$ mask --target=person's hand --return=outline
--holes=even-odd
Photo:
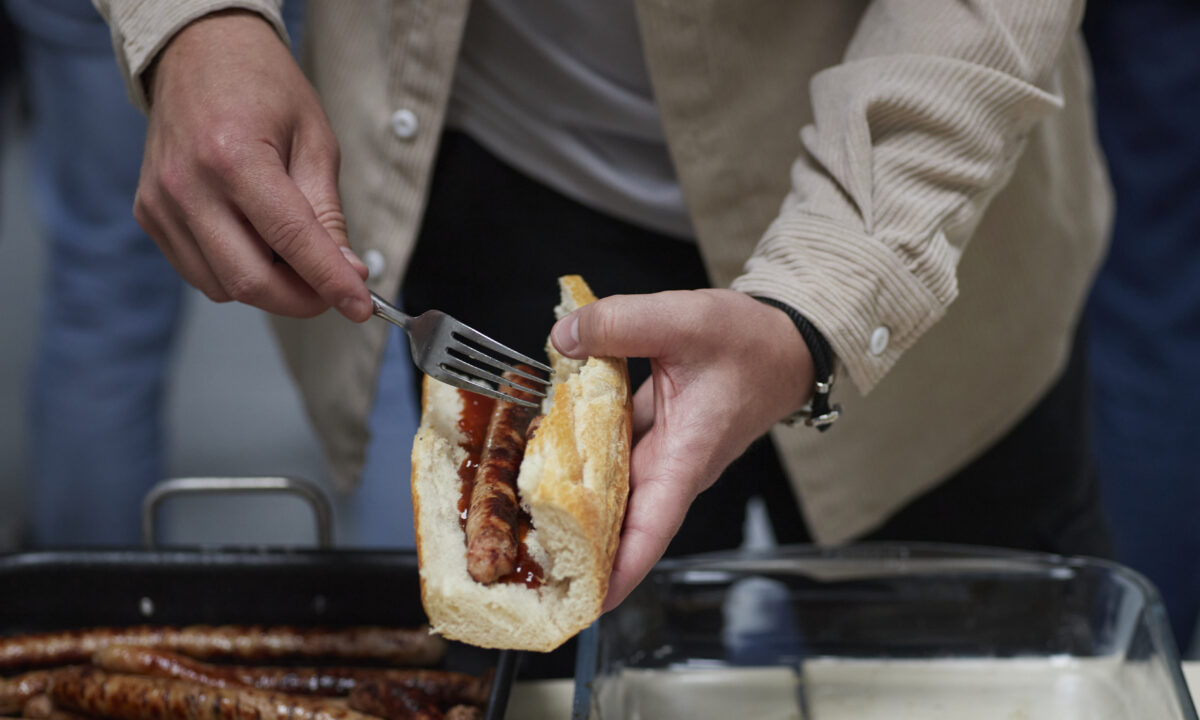
[[[371,316],[371,302],[365,283],[367,268],[349,249],[337,187],[338,145],[316,94],[279,37],[265,20],[250,11],[225,11],[201,18],[179,32],[160,54],[149,85],[151,104],[142,170],[134,206],[135,218],[156,243],[179,274],[215,302],[237,300],[283,316],[311,317],[332,306],[352,320],[361,321]]]
[[[777,421],[807,403],[813,387],[813,362],[799,333],[785,313],[739,292],[728,290],[699,290],[608,297],[579,309],[556,323],[551,335],[555,347],[569,357],[602,356],[649,357],[653,374],[634,395],[634,438],[630,473],[631,493],[604,610],[613,609],[640,582],[665,551],[695,497],[713,483],[728,464]]]

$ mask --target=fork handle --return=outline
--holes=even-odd
[[[407,330],[411,317],[398,309],[390,303],[374,292],[370,290],[370,295],[373,305],[373,313],[377,316],[382,318],[406,330]]]

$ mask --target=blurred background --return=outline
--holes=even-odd
[[[242,304],[214,304],[189,287],[184,292],[181,322],[171,355],[165,394],[166,476],[227,475],[296,475],[328,486],[328,473],[298,397],[276,348],[264,314]],[[28,128],[18,122],[15,89],[9,88],[0,137],[3,161],[0,183],[0,381],[0,552],[17,548],[24,525],[25,478],[29,476],[28,386],[42,305],[47,248],[29,193]],[[163,537],[190,542],[309,543],[313,537],[311,514],[301,502],[290,498],[175,499],[163,507]],[[407,484],[407,470],[401,467],[396,483]],[[340,536],[348,535],[343,512]]]
[[[321,452],[262,312],[240,304],[215,304],[184,284],[133,220],[131,211],[144,138],[144,118],[130,105],[112,53],[109,30],[89,0],[0,0],[0,302],[0,549],[135,544],[140,541],[138,507],[148,488],[163,478],[286,475],[316,482],[334,502],[334,543],[362,547],[412,547],[408,458],[417,410],[408,390],[409,367],[380,388],[378,406],[400,407],[385,424],[373,423],[376,437],[357,493],[335,492]],[[286,496],[241,496],[172,498],[161,506],[159,538],[189,544],[306,544],[314,541],[313,513],[298,499]],[[304,2],[289,2],[284,14],[291,37],[301,37]]]

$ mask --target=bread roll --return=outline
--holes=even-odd
[[[461,423],[464,398],[474,398],[426,376],[423,387],[422,418],[412,451],[412,489],[423,604],[435,633],[481,647],[550,651],[598,618],[606,593],[628,494],[632,405],[626,361],[615,358],[568,359],[562,356],[547,342],[548,363],[555,369],[554,386],[542,406],[543,419],[527,445],[517,479],[518,501],[531,517],[532,527],[524,539],[529,555],[545,571],[539,587],[505,581],[486,585],[474,581],[467,571],[465,534],[460,524],[461,483],[459,469],[467,455]],[[561,304],[554,309],[558,318],[596,299],[580,276],[560,277]]]

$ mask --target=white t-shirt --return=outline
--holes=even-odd
[[[450,100],[447,124],[466,132],[508,164],[565,195],[598,210],[660,232],[689,239],[693,232],[669,155],[643,56],[632,0],[475,0],[471,7]]]

